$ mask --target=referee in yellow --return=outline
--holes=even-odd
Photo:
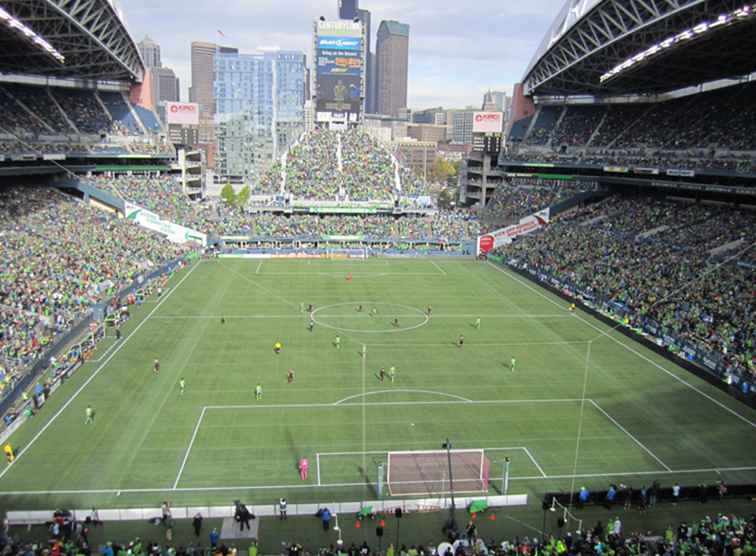
[[[15,454],[13,448],[10,443],[6,443],[3,447],[3,450],[7,459],[8,463],[12,463],[15,459]]]

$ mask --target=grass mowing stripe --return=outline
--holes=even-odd
[[[187,273],[169,293],[164,296],[150,312],[118,346],[72,395],[32,438],[16,456],[13,462],[6,466],[0,473],[1,480],[6,474],[21,458],[52,424],[70,405],[122,348],[131,339],[162,305],[194,271],[202,261],[198,261]]]
[[[577,314],[572,314],[580,321],[622,347],[668,375],[710,401],[719,407],[750,426],[756,429],[756,423],[747,418],[674,373],[657,363],[627,344],[609,334],[614,328],[607,331],[598,327],[584,318]],[[523,280],[510,272],[498,267],[489,261],[491,267],[507,276],[514,281],[519,283],[528,289],[555,305],[561,307],[559,303]]]

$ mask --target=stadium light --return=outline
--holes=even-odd
[[[733,25],[753,18],[756,14],[756,4],[743,6],[727,14],[720,15],[713,22],[705,21],[674,35],[627,59],[602,75],[599,83],[604,83],[651,57],[670,48],[706,34],[719,27]]]
[[[32,43],[56,60],[61,64],[65,63],[65,57],[48,42],[19,20],[10,14],[0,6],[0,21],[11,30],[22,36],[27,41]]]

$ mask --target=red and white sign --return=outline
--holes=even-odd
[[[473,118],[473,133],[502,133],[503,129],[503,112],[475,112]]]
[[[500,229],[479,237],[477,244],[477,255],[486,254],[498,247],[509,244],[517,237],[528,234],[546,227],[550,219],[550,209],[548,208],[523,218],[516,224]]]
[[[166,117],[166,121],[168,124],[191,125],[199,125],[199,104],[194,103],[165,102]]]

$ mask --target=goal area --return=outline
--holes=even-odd
[[[482,449],[456,449],[449,452],[445,450],[429,451],[398,451],[388,452],[386,479],[386,485],[391,496],[420,496],[451,493],[452,489],[456,493],[487,493],[489,484],[490,462]]]

